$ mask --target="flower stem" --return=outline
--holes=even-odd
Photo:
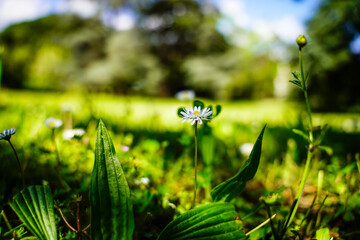
[[[269,219],[266,220],[262,223],[256,227],[245,234],[245,236],[248,236],[262,227],[268,223],[274,218],[276,217],[276,214],[272,215]]]
[[[288,227],[291,223],[297,211],[297,209],[299,205],[300,199],[302,195],[305,185],[306,179],[307,179],[310,168],[310,163],[312,158],[313,152],[312,153],[309,149],[308,151],[307,158],[304,171],[303,174],[298,192],[295,199],[296,202],[294,207],[289,216],[289,218],[285,227],[287,229]]]
[[[23,188],[25,188],[26,187],[24,179],[24,173],[21,163],[19,159],[16,151],[10,140],[10,138],[8,141],[14,153],[17,160],[18,166],[19,164],[19,169],[22,182]]]
[[[197,122],[195,122],[195,149],[194,164],[195,172],[195,176],[194,185],[195,183],[194,190],[194,196],[192,206],[193,209],[195,206],[196,199],[197,185]]]
[[[300,71],[304,95],[307,111],[309,122],[309,145],[307,155],[307,159],[305,164],[305,168],[303,173],[300,185],[295,199],[295,203],[294,207],[290,213],[284,229],[285,230],[288,228],[296,214],[305,185],[307,178],[309,173],[311,160],[313,156],[314,147],[313,145],[314,141],[313,136],[313,127],[312,122],[311,109],[307,91],[307,80],[304,74],[303,65],[302,50],[303,49],[299,48],[299,59]]]
[[[302,82],[303,89],[306,106],[309,120],[309,135],[310,143],[314,142],[313,141],[313,129],[312,122],[311,109],[307,91],[307,80],[304,73],[303,66],[302,50],[300,48],[299,50],[299,59],[300,71]]]
[[[63,180],[61,176],[61,165],[59,153],[56,142],[55,133],[55,129],[52,129],[52,140],[54,145],[55,153],[56,153],[57,165],[56,169],[59,181],[62,188],[66,188],[65,187]]]

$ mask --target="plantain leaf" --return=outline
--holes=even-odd
[[[188,239],[195,240],[223,240],[221,239],[234,240],[245,239],[245,235],[242,230],[242,223],[240,220],[236,220],[237,214],[233,205],[229,203],[211,203],[191,210],[183,214],[168,224],[160,234],[157,240],[184,240]]]
[[[112,140],[106,129],[104,124],[100,119],[100,122],[97,131],[95,154],[95,161],[93,171],[91,177],[90,189],[91,229],[91,238],[94,240],[128,240],[132,239],[134,228],[134,220],[130,195],[130,191],[120,163],[117,157]]]
[[[257,139],[251,152],[249,158],[245,163],[240,170],[236,175],[215,187],[212,191],[211,194],[213,201],[219,201],[223,200],[225,201],[229,201],[235,197],[243,191],[246,185],[246,182],[252,179],[257,171],[260,159],[261,153],[262,140],[266,125],[265,125]]]
[[[53,198],[51,190],[48,186],[31,186],[24,189],[14,197],[13,201],[9,203],[11,207],[28,229],[37,237],[41,240],[56,240],[57,236],[54,213],[53,202]]]

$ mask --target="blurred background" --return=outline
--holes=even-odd
[[[295,40],[299,34],[306,34],[309,43],[304,52],[306,70],[310,70],[310,94],[312,107],[317,111],[360,112],[360,83],[359,78],[360,56],[360,2],[356,0],[339,1],[335,0],[183,0],[108,0],[104,1],[86,0],[0,0],[0,50],[2,65],[1,89],[25,89],[33,91],[70,91],[82,89],[91,93],[102,92],[128,96],[132,95],[143,96],[192,98],[195,92],[196,97],[219,100],[302,99],[301,91],[290,85],[291,71],[297,70],[298,53]]]

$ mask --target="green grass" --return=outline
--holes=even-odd
[[[185,212],[190,208],[193,196],[193,128],[187,123],[182,123],[176,113],[179,106],[190,106],[191,102],[182,102],[175,99],[115,96],[107,94],[86,94],[82,92],[39,92],[6,90],[2,89],[0,93],[0,130],[16,127],[17,131],[11,139],[25,168],[25,179],[28,184],[41,184],[43,180],[49,182],[55,194],[55,199],[64,202],[64,212],[71,216],[71,201],[62,196],[56,176],[56,157],[51,137],[51,130],[44,125],[45,118],[54,117],[62,119],[66,125],[67,120],[72,119],[72,127],[86,129],[83,139],[75,139],[68,141],[61,139],[64,126],[55,131],[62,164],[62,176],[71,187],[73,196],[80,194],[86,195],[94,160],[94,148],[97,124],[99,119],[103,119],[109,131],[129,184],[134,204],[136,232],[137,240],[148,233],[152,240],[174,215]],[[264,124],[268,124],[263,141],[263,148],[259,168],[254,179],[248,183],[244,192],[234,202],[238,212],[241,217],[252,213],[259,203],[259,196],[283,188],[279,202],[272,210],[280,220],[286,216],[299,183],[306,155],[306,144],[304,140],[291,132],[291,128],[306,129],[301,123],[305,110],[301,104],[271,99],[262,101],[219,102],[204,100],[206,104],[221,104],[223,109],[220,115],[210,123],[211,129],[207,129],[203,126],[199,126],[199,163],[197,204],[211,202],[210,192],[213,187],[232,176],[238,171],[248,156],[240,151],[240,146],[245,143],[254,143]],[[335,153],[330,156],[323,152],[316,152],[308,180],[295,222],[299,224],[310,205],[316,191],[319,170],[325,173],[319,202],[327,194],[329,195],[322,210],[321,221],[306,232],[306,236],[315,236],[315,230],[323,226],[329,227],[331,232],[338,232],[341,236],[355,231],[357,226],[351,221],[360,216],[359,201],[358,171],[354,155],[359,152],[358,143],[360,135],[359,123],[360,119],[359,114],[314,113],[314,126],[327,122],[330,127],[323,144],[331,147]],[[15,160],[11,150],[6,141],[0,141],[0,156],[1,162],[0,177],[0,209],[21,189]],[[249,217],[244,223],[245,231],[249,231],[268,218],[263,208]],[[310,224],[311,217],[316,213],[317,205],[304,222]],[[120,150],[123,144],[131,148],[127,153]],[[143,177],[150,179],[148,184],[140,184]],[[71,119],[68,111],[63,112],[64,108],[71,109]],[[84,210],[85,222],[89,210]],[[269,232],[269,226],[265,225],[264,232]],[[64,226],[61,233],[69,234]]]
[[[128,97],[105,94],[85,94],[81,92],[37,92],[25,91],[1,90],[0,95],[0,116],[2,119],[6,117],[12,119],[12,123],[17,123],[21,120],[16,115],[17,111],[21,110],[29,114],[61,117],[63,108],[70,108],[75,118],[84,121],[92,114],[98,118],[110,119],[115,123],[126,124],[128,128],[150,128],[166,130],[180,130],[184,126],[176,115],[176,111],[179,106],[190,106],[191,102],[182,102],[176,99],[141,97]],[[299,117],[304,117],[304,108],[297,103],[273,99],[257,101],[217,102],[205,100],[206,104],[221,104],[223,108],[222,114],[211,125],[216,129],[222,133],[226,134],[232,131],[232,125],[239,123],[242,124],[256,124],[261,125],[266,122],[271,126],[290,126],[299,122]],[[345,130],[348,132],[360,132],[360,114],[314,113],[314,126],[326,123],[333,128],[337,130]],[[5,128],[11,126],[5,126],[6,121],[1,121],[0,127]]]

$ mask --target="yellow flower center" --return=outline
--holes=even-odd
[[[199,114],[199,112],[198,111],[194,111],[193,114],[196,114],[197,117]]]
[[[50,127],[55,127],[55,123],[53,122],[51,122],[49,123]]]

